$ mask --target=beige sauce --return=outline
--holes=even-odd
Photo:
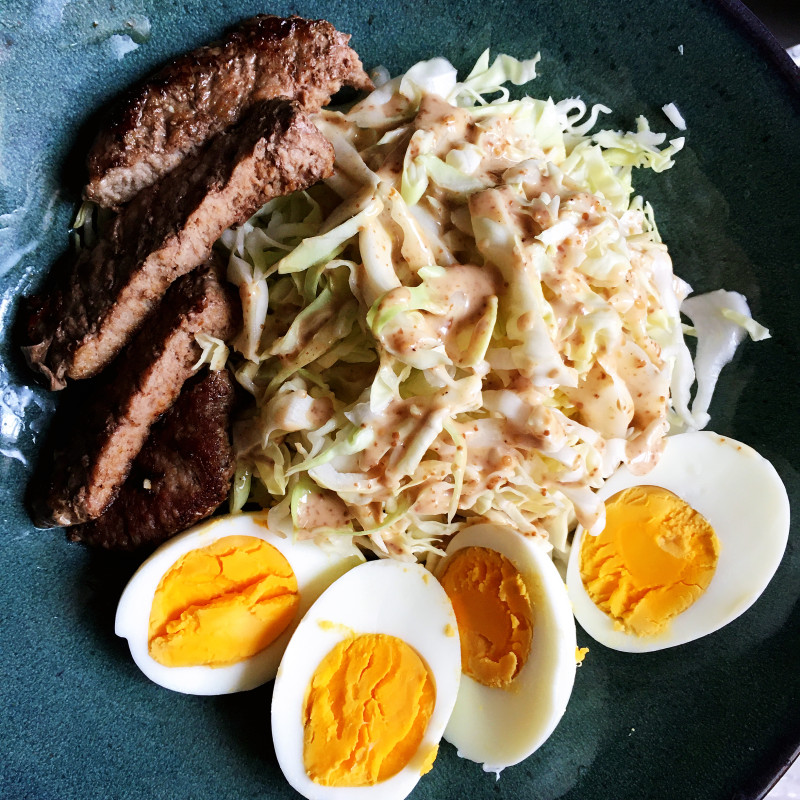
[[[440,97],[433,95],[426,95],[422,100],[419,111],[414,123],[417,130],[429,131],[435,135],[435,144],[433,152],[437,156],[442,157],[451,149],[453,144],[465,141],[469,141],[475,126],[470,114],[466,111],[452,106]],[[419,154],[411,150],[408,156],[412,158]]]
[[[344,528],[350,521],[350,515],[344,502],[334,493],[326,491],[322,493],[307,493],[298,505],[297,514],[298,518],[297,523],[299,528],[306,530],[313,530],[319,528]]]

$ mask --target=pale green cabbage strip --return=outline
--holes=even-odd
[[[336,150],[336,172],[327,182],[295,195],[272,200],[242,227],[225,232],[220,244],[229,256],[229,277],[241,294],[245,324],[228,362],[254,401],[234,430],[238,463],[231,504],[235,511],[250,500],[270,508],[270,522],[307,538],[365,546],[377,553],[410,560],[438,552],[442,538],[479,519],[508,524],[563,551],[576,520],[590,528],[603,523],[595,491],[622,462],[642,471],[655,461],[671,425],[693,426],[706,411],[708,385],[694,416],[689,399],[695,371],[684,340],[679,308],[691,288],[675,276],[648,204],[632,194],[633,168],[667,169],[685,141],[653,132],[641,117],[633,131],[592,130],[606,106],[587,108],[581,100],[511,99],[506,84],[522,85],[535,77],[538,59],[490,58],[487,50],[463,82],[444,58],[418,63],[403,75],[388,81],[348,112],[323,111],[315,119]],[[217,342],[203,340],[204,358],[218,366],[226,355]],[[727,317],[750,330],[749,312],[737,305]]]

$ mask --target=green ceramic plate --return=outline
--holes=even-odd
[[[406,5],[365,2],[188,3],[165,0],[3,0],[0,9],[0,311],[3,331],[0,370],[3,526],[0,532],[0,797],[63,800],[94,798],[280,798],[292,796],[275,765],[270,738],[269,686],[246,695],[210,699],[179,696],[149,683],[128,658],[126,643],[113,636],[114,605],[136,562],[106,557],[67,543],[61,531],[34,531],[23,508],[23,492],[54,402],[31,382],[19,358],[13,328],[19,297],[35,288],[68,244],[65,232],[79,194],[83,160],[95,113],[126,86],[168,58],[211,39],[236,20],[264,10],[327,18],[354,35],[353,43],[369,67],[382,63],[395,73],[421,58],[442,54],[464,69],[487,46],[519,56],[542,52],[541,73],[533,92],[609,104],[620,127],[643,113],[661,130],[672,131],[659,107],[673,100],[689,122],[687,147],[671,172],[641,178],[638,186],[652,201],[678,272],[700,291],[723,287],[746,293],[756,317],[774,332],[767,343],[746,343],[724,373],[713,407],[713,429],[751,444],[776,464],[796,508],[800,497],[797,451],[800,446],[797,303],[800,299],[800,83],[792,65],[741,7],[696,0],[605,1],[535,0],[487,3],[428,0]],[[495,779],[445,745],[433,771],[419,783],[415,798],[646,799],[759,797],[791,757],[800,741],[800,532],[794,524],[783,563],[767,591],[748,613],[712,637],[649,656],[609,652],[578,633],[591,652],[578,674],[571,705],[554,735],[534,756]]]

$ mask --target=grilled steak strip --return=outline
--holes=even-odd
[[[230,416],[234,400],[233,382],[226,369],[216,372],[207,372],[187,383],[175,404],[153,427],[116,499],[101,516],[94,520],[70,528],[68,536],[72,540],[108,549],[127,550],[156,545],[208,516],[227,498],[235,466],[229,431]]]
[[[65,446],[54,453],[54,470],[44,508],[34,508],[35,523],[41,527],[76,524],[99,516],[110,505],[127,476],[132,462],[142,448],[152,424],[173,405],[201,352],[194,335],[201,331],[223,339],[231,337],[239,324],[239,308],[228,287],[220,282],[221,265],[215,260],[176,281],[167,293],[157,314],[130,344],[103,378],[102,386],[94,405],[69,434]]]
[[[23,349],[30,365],[48,378],[51,389],[64,388],[66,377],[79,379],[96,375],[121,350],[163,296],[169,284],[207,259],[216,240],[226,228],[245,221],[270,198],[304,188],[331,173],[334,155],[332,147],[296,104],[281,99],[255,103],[236,125],[220,133],[205,150],[186,160],[157,184],[144,190],[120,213],[104,238],[91,250],[82,251],[64,287],[53,297],[44,299],[42,312],[34,315],[29,334],[31,343]]]
[[[98,136],[88,157],[89,179],[84,196],[104,206],[119,206],[177,166],[185,156],[198,150],[209,137],[233,124],[247,107],[257,100],[284,97],[298,101],[307,111],[318,111],[344,84],[360,89],[373,88],[356,53],[346,44],[350,38],[325,21],[311,21],[295,16],[287,19],[261,15],[243,23],[223,40],[180,57],[126,95],[106,128]]]

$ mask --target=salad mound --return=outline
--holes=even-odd
[[[394,79],[378,75],[376,90],[347,111],[323,110],[314,121],[337,151],[335,175],[306,191],[269,201],[248,223],[225,232],[219,244],[229,255],[228,276],[239,288],[245,323],[229,363],[254,401],[233,432],[238,464],[231,504],[235,512],[250,500],[270,509],[270,525],[332,546],[354,544],[408,561],[440,552],[439,541],[480,520],[510,525],[526,535],[541,537],[562,555],[576,521],[589,530],[602,529],[604,510],[594,493],[621,463],[643,473],[656,462],[669,429],[702,427],[703,410],[694,415],[688,399],[695,375],[679,311],[691,288],[675,275],[648,203],[632,194],[632,169],[667,170],[685,140],[653,132],[641,116],[634,131],[593,130],[605,106],[588,107],[579,99],[511,99],[507,84],[523,85],[535,77],[538,57],[524,61],[486,51],[463,82],[445,58],[421,62]],[[728,314],[730,325],[759,333],[745,305]],[[218,365],[225,356],[224,344],[204,339],[204,358]]]

